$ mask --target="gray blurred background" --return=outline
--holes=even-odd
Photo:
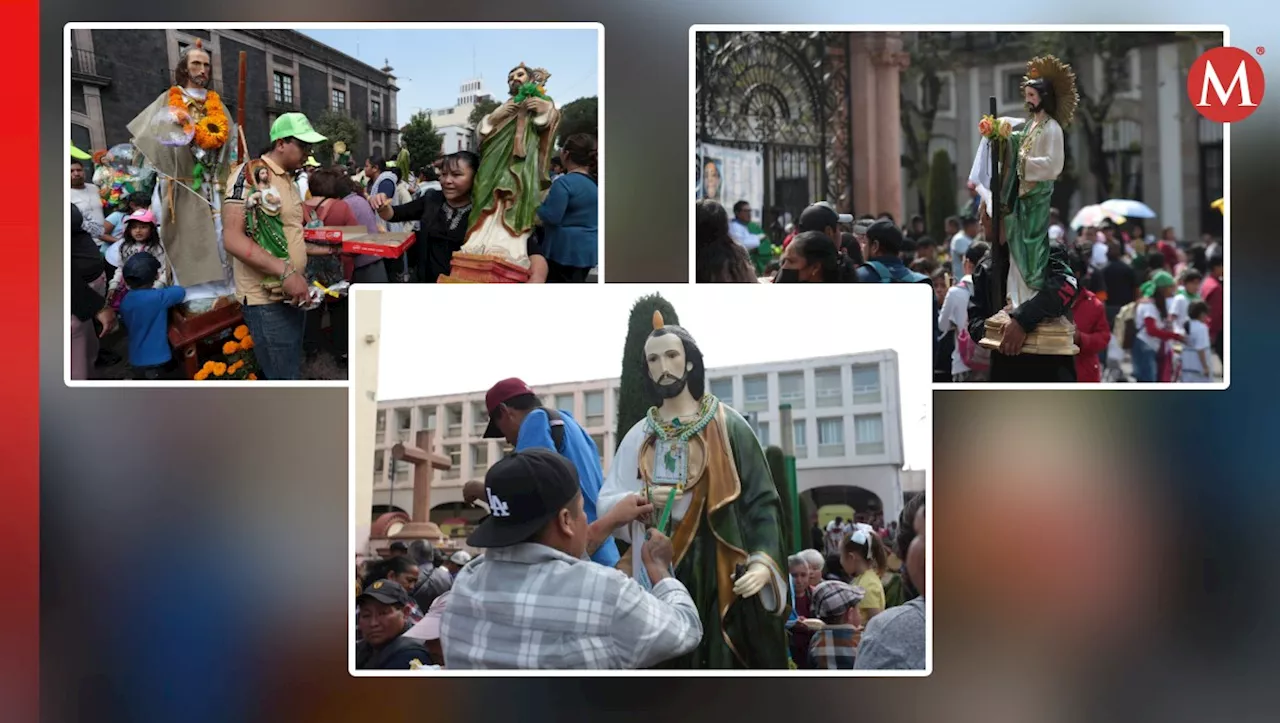
[[[600,20],[606,26],[606,263],[614,281],[684,281],[688,269],[689,27],[695,23],[1141,23],[1228,23],[1232,44],[1251,49],[1280,39],[1271,3],[1224,0],[1211,4],[1087,1],[1053,4],[756,2],[571,2],[452,4],[228,3],[198,6],[150,2],[106,6],[78,1],[46,4],[42,13],[41,462],[42,719],[53,721],[240,721],[601,720],[620,721],[725,716],[839,716],[878,721],[1276,721],[1276,574],[1278,478],[1270,454],[1276,429],[1274,271],[1278,253],[1274,218],[1280,101],[1269,97],[1253,117],[1233,128],[1233,234],[1229,244],[1232,387],[1228,392],[948,392],[935,394],[935,644],[934,676],[925,680],[354,680],[345,672],[349,623],[346,390],[69,390],[62,385],[62,193],[67,129],[62,126],[62,23],[170,18],[187,26],[206,21]],[[537,48],[492,49],[533,64]],[[880,310],[850,308],[796,313],[863,314]],[[1259,58],[1268,74],[1280,77],[1272,52]]]

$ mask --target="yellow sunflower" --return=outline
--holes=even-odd
[[[195,124],[195,131],[194,140],[199,147],[208,150],[217,150],[225,144],[229,135],[229,129],[225,122],[211,114]]]

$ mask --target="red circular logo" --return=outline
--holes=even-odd
[[[1239,122],[1253,113],[1261,102],[1265,92],[1265,81],[1262,69],[1257,60],[1244,50],[1236,47],[1219,47],[1207,51],[1194,61],[1188,73],[1187,90],[1191,105],[1207,119],[1220,123]]]

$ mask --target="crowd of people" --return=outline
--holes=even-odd
[[[267,258],[245,231],[244,200],[256,190],[244,177],[229,179],[224,205],[224,244],[233,261],[238,296],[252,297],[242,310],[257,340],[256,354],[266,379],[300,379],[303,367],[324,354],[346,375],[348,313],[346,297],[326,298],[321,307],[304,310],[312,284],[412,282],[429,284],[450,273],[450,258],[464,243],[471,206],[472,182],[482,160],[474,151],[460,151],[442,157],[410,174],[378,154],[367,157],[362,169],[353,162],[323,166],[313,156],[313,145],[325,141],[300,114],[286,114],[273,126],[271,146],[258,157],[276,172],[269,179],[279,199],[290,259]],[[183,288],[174,283],[149,193],[134,192],[112,205],[91,181],[90,155],[77,151],[70,164],[72,288],[71,349],[72,379],[91,379],[95,370],[115,366],[123,360],[110,347],[127,347],[130,376],[139,379],[175,378],[177,373],[167,336],[168,309],[184,302]],[[587,133],[569,137],[554,164],[550,189],[537,211],[539,222],[528,242],[532,282],[584,282],[597,264],[596,140]],[[368,232],[413,231],[418,239],[401,258],[343,254],[337,245],[304,242],[303,229],[317,226],[364,227]],[[262,277],[280,276],[284,299],[263,299]],[[162,295],[135,294],[133,291],[169,289]],[[128,273],[133,258],[138,273]]]
[[[595,444],[568,411],[547,408],[526,384],[515,378],[497,382],[485,396],[491,419],[485,436],[504,438],[515,450],[491,466],[484,480],[466,484],[463,499],[488,513],[466,539],[466,548],[448,554],[423,540],[392,542],[378,559],[358,560],[355,571],[356,619],[356,664],[358,669],[637,669],[659,667],[698,648],[704,633],[702,615],[684,584],[674,576],[672,541],[656,527],[655,503],[636,493],[598,514],[603,475]],[[838,521],[825,533],[814,528],[816,543],[831,554],[807,549],[791,559],[789,614],[776,616],[776,624],[787,631],[792,666],[801,669],[924,669],[925,517],[923,494],[910,499],[900,519],[885,528],[880,518],[848,525]],[[621,551],[613,533],[639,520],[647,527],[638,558],[649,583],[643,586],[625,568],[637,556]]]
[[[752,205],[740,200],[731,213],[717,201],[703,199],[696,206],[696,280],[700,283],[899,283],[930,283],[934,290],[934,380],[938,382],[987,382],[990,352],[975,342],[970,323],[974,272],[991,251],[974,204],[945,222],[945,236],[936,240],[927,235],[923,216],[915,215],[901,228],[890,213],[853,218],[824,201],[807,207],[793,223],[789,214],[780,214],[773,233],[764,233],[752,221]],[[1080,292],[1069,310],[1076,327],[1076,381],[1205,382],[1220,380],[1223,357],[1223,249],[1221,241],[1206,233],[1198,243],[1179,241],[1175,228],[1164,229],[1159,240],[1146,236],[1140,223],[1103,220],[1098,226],[1069,229],[1056,209],[1051,210],[1049,241],[1065,249]]]

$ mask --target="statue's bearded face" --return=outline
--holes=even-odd
[[[665,334],[658,336],[652,336],[646,341],[644,350],[648,374],[663,399],[675,398],[685,390],[689,372],[693,370],[693,365],[687,358],[682,340],[676,334]]]
[[[1024,87],[1024,98],[1026,107],[1028,111],[1034,113],[1039,112],[1042,108],[1042,103],[1040,93],[1030,85]]]
[[[508,81],[511,94],[515,95],[523,84],[530,82],[531,78],[528,70],[524,67],[516,67],[509,75]]]
[[[211,66],[210,56],[202,50],[192,48],[187,55],[186,66],[188,77],[188,87],[206,88],[210,80]]]

